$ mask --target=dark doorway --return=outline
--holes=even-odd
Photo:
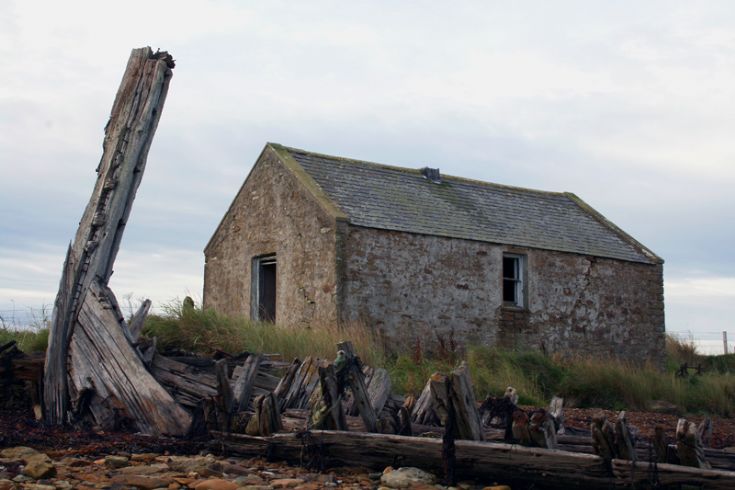
[[[275,255],[256,257],[253,261],[254,280],[253,283],[255,293],[253,302],[257,307],[254,312],[253,319],[260,321],[276,322],[276,295],[277,265]]]

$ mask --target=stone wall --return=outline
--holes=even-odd
[[[637,362],[649,361],[661,363],[664,350],[664,323],[662,266],[619,261],[566,253],[508,247],[479,242],[347,226],[339,241],[344,244],[340,309],[343,322],[361,321],[378,329],[392,344],[413,348],[418,341],[424,349],[435,350],[441,340],[447,345],[452,342],[476,342],[488,345],[538,349],[551,353],[622,357]],[[503,306],[501,284],[503,251],[523,254],[527,257],[526,309]]]
[[[274,151],[267,147],[237,195],[205,252],[204,306],[224,314],[250,316],[252,258],[261,255],[275,253],[277,258],[276,322],[287,325],[336,323],[337,319],[336,311],[336,285],[335,222],[318,204],[292,173],[283,165]]]

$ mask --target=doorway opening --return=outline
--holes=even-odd
[[[277,271],[277,263],[275,253],[263,256],[253,258],[253,273],[251,313],[252,320],[275,323],[276,319],[276,293]]]

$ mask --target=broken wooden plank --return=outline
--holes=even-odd
[[[625,414],[625,411],[620,411],[617,417],[614,428],[616,457],[619,459],[631,460],[635,461],[637,457],[635,450],[635,439],[628,426]]]
[[[697,468],[702,468],[707,469],[711,467],[705,456],[704,448],[700,439],[697,424],[690,422],[683,418],[680,418],[677,424],[676,435],[676,446],[680,464]]]
[[[549,405],[548,412],[552,418],[554,422],[555,429],[557,434],[565,434],[564,421],[563,405],[564,401],[563,398],[557,396],[553,396],[551,400]]]
[[[262,395],[258,395],[253,403],[254,413],[248,422],[245,432],[249,435],[260,436],[268,436],[279,431],[282,427],[280,415],[275,395],[272,393]]]
[[[280,380],[274,390],[274,394],[277,398],[279,410],[282,412],[285,408],[285,398],[290,388],[293,384],[296,373],[301,365],[301,363],[298,359],[294,359],[288,368],[285,375]]]
[[[310,356],[307,356],[296,371],[292,382],[283,396],[280,405],[282,410],[293,408],[306,408],[308,401],[319,382],[317,367],[318,359]]]
[[[206,370],[174,360],[159,354],[155,354],[151,366],[151,372],[158,382],[167,389],[178,402],[190,408],[196,408],[202,400],[209,399],[217,395],[217,379],[215,375]]]
[[[424,425],[440,425],[440,421],[433,409],[434,404],[431,389],[431,380],[440,373],[434,373],[426,383],[419,397],[414,404],[411,414],[412,423]]]
[[[137,342],[141,333],[147,316],[153,303],[149,299],[145,299],[129,321],[127,327],[130,337],[131,342],[133,343]]]
[[[139,431],[149,434],[186,435],[191,424],[191,417],[156,380],[146,369],[129,343],[119,323],[117,314],[106,299],[106,291],[100,284],[92,283],[85,294],[77,320],[70,352],[70,380],[76,394],[76,412],[83,406],[79,404],[84,393],[91,391],[107,402],[95,416],[101,425],[109,424],[107,414],[112,410],[121,410],[120,417],[130,418]],[[94,412],[97,408],[92,402],[89,408]]]
[[[320,381],[320,388],[319,392],[321,395],[312,408],[308,424],[308,428],[321,429],[347,430],[347,426],[344,412],[342,404],[342,395],[338,383],[337,376],[334,365],[323,361],[319,365],[318,370]]]
[[[244,362],[242,371],[236,381],[233,389],[234,397],[234,405],[232,409],[237,412],[243,411],[247,409],[250,402],[254,387],[255,381],[262,358],[256,354],[251,354]]]
[[[220,430],[230,430],[230,425],[235,399],[229,379],[228,372],[227,359],[220,359],[215,364],[215,372],[217,380],[217,389],[218,393],[216,405],[217,407],[217,418],[219,422]]]
[[[383,368],[373,368],[371,374],[367,390],[371,405],[373,408],[376,414],[380,414],[386,404],[391,393],[392,385],[390,377],[387,370]]]
[[[556,432],[553,420],[545,409],[539,409],[532,412],[529,419],[528,428],[529,434],[534,446],[549,449],[554,449],[557,444]]]
[[[149,47],[132,51],[105,130],[102,158],[97,169],[98,177],[91,197],[85,209],[64,263],[50,328],[44,375],[44,421],[55,425],[69,422],[69,394],[67,364],[81,364],[83,360],[69,359],[69,348],[87,290],[96,282],[103,288],[107,287],[128,216],[145,167],[147,155],[162,111],[174,65],[171,56],[164,52],[153,53]],[[115,328],[123,329],[122,316],[114,313]],[[142,418],[135,421],[144,427],[152,421]],[[165,424],[154,432],[166,432],[170,427]],[[147,400],[150,410],[157,410],[152,400]],[[107,301],[116,306],[114,295],[110,295]],[[93,322],[86,325],[91,329],[99,327]],[[102,364],[112,363],[112,359],[104,358]],[[134,412],[135,407],[123,407]]]
[[[344,341],[337,344],[338,350],[338,360],[334,362],[336,365],[339,360],[340,355],[344,356],[344,367],[338,366],[338,375],[343,376],[351,390],[360,415],[368,432],[375,432],[377,429],[377,416],[372,406],[366,389],[364,383],[364,376],[360,362],[350,341]],[[344,374],[340,374],[340,370],[344,370]]]
[[[463,361],[460,366],[454,369],[450,377],[450,382],[452,402],[455,413],[456,433],[457,438],[462,439],[467,439],[479,441],[483,440],[483,435],[481,419],[478,411],[468,368],[466,362]]]

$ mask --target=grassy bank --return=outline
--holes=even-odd
[[[209,353],[219,350],[230,352],[257,352],[281,354],[284,359],[301,358],[308,355],[332,359],[335,355],[335,341],[341,339],[351,340],[365,362],[378,367],[387,363],[382,350],[379,346],[379,339],[373,336],[368,329],[358,325],[343,327],[312,328],[306,327],[288,328],[218,314],[212,310],[203,310],[174,303],[165,307],[163,315],[150,315],[146,320],[143,333],[150,337],[156,336],[160,350],[177,349],[194,352]]]
[[[178,349],[208,354],[217,350],[280,353],[284,359],[302,358],[308,355],[331,359],[335,356],[335,343],[342,339],[351,339],[364,362],[372,366],[383,366],[389,370],[396,391],[404,393],[418,393],[434,371],[449,372],[462,358],[468,362],[478,398],[501,394],[507,386],[513,386],[518,390],[522,404],[545,405],[553,394],[562,396],[573,406],[636,410],[647,410],[660,401],[676,405],[683,413],[704,413],[735,417],[735,354],[724,356],[700,356],[692,345],[669,338],[667,342],[667,361],[665,370],[627,365],[614,360],[576,358],[565,359],[528,351],[507,351],[484,347],[471,347],[465,352],[443,352],[432,355],[415,351],[398,354],[388,354],[381,340],[363,325],[352,325],[341,328],[291,328],[230,317],[173,302],[162,314],[148,316],[144,330],[144,335],[157,337],[161,350]],[[47,330],[17,331],[0,328],[0,345],[11,339],[17,339],[23,351],[44,350]],[[684,361],[691,366],[702,365],[705,374],[678,378],[674,372]]]
[[[661,400],[676,405],[683,412],[735,416],[735,375],[735,356],[699,356],[692,345],[669,338],[667,342],[667,368],[663,371],[650,367],[630,366],[615,360],[549,357],[538,352],[508,351],[484,347],[472,347],[462,354],[447,352],[431,357],[416,351],[397,355],[387,353],[381,341],[363,326],[354,325],[343,328],[291,328],[223,316],[196,308],[184,308],[176,304],[168,308],[164,315],[148,317],[145,329],[146,335],[157,336],[161,348],[176,348],[207,353],[216,350],[279,353],[286,359],[311,355],[329,359],[335,356],[335,342],[343,338],[352,340],[365,363],[389,369],[396,391],[417,394],[434,371],[448,372],[462,358],[468,362],[478,398],[501,394],[507,386],[514,386],[521,394],[521,403],[543,405],[554,395],[560,395],[576,406],[636,410],[646,410]],[[693,366],[701,363],[706,372],[702,376],[677,377],[674,372],[684,361]]]

